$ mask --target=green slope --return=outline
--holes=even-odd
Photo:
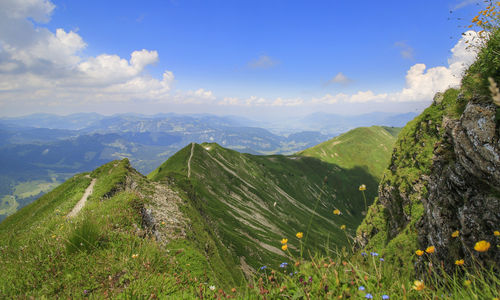
[[[443,133],[440,127],[444,116],[456,114],[457,105],[456,100],[458,90],[450,89],[443,95],[444,101],[439,105],[432,105],[404,127],[400,132],[389,167],[385,171],[380,184],[381,193],[389,194],[396,199],[393,204],[381,203],[377,198],[369,210],[367,216],[357,231],[357,238],[359,243],[368,249],[381,252],[389,258],[394,258],[400,263],[412,262],[409,257],[417,247],[417,233],[416,224],[424,213],[421,199],[427,196],[427,189],[421,177],[430,175],[434,147],[437,141],[441,139]]]
[[[255,156],[226,149],[216,144],[191,144],[174,155],[146,178],[132,168],[127,159],[106,164],[92,172],[76,175],[52,191],[7,218],[0,225],[0,249],[3,261],[0,267],[0,297],[9,298],[16,295],[76,298],[90,296],[98,298],[121,295],[143,297],[152,295],[177,298],[198,293],[200,289],[207,290],[209,285],[225,288],[246,286],[245,276],[250,276],[264,264],[275,269],[284,261],[291,263],[300,257],[300,243],[294,234],[304,231],[303,246],[304,257],[309,257],[310,253],[331,254],[343,247],[350,247],[349,241],[363,218],[364,200],[358,188],[362,183],[367,186],[366,197],[371,200],[376,194],[378,179],[361,167],[343,168],[316,158],[298,155],[288,156]],[[93,191],[86,204],[76,217],[66,218],[94,178],[96,182]],[[288,238],[289,252],[281,250],[281,238]],[[332,214],[335,208],[342,212],[340,216]]]
[[[181,150],[148,176],[152,180],[182,185],[192,201],[226,246],[239,260],[243,269],[248,273],[263,265],[277,265],[282,261],[290,261],[289,254],[298,257],[300,246],[295,234],[300,231],[306,234],[313,213],[308,239],[303,241],[307,250],[325,252],[330,249],[347,245],[346,233],[351,235],[363,218],[364,203],[361,192],[357,189],[360,184],[367,184],[367,196],[370,200],[375,194],[378,180],[361,168],[344,169],[317,159],[303,156],[255,156],[226,149],[216,144],[190,145]],[[281,238],[288,238],[290,253],[282,252],[280,242]],[[336,208],[344,213],[340,216],[336,216],[331,212]],[[339,227],[344,224],[348,227],[345,233]],[[188,179],[188,164],[191,168],[191,173]]]
[[[318,158],[323,161],[334,164],[346,169],[350,169],[356,167],[363,167],[371,174],[377,178],[380,179],[384,170],[387,168],[392,152],[393,147],[400,129],[401,128],[389,127],[374,126],[370,127],[363,127],[357,128],[316,146],[307,149],[298,153],[298,155]]]
[[[218,240],[213,238],[200,221],[196,210],[182,200],[182,195],[168,188],[151,182],[134,170],[126,159],[109,163],[90,173],[76,175],[49,193],[5,219],[0,225],[0,249],[2,260],[0,267],[0,298],[9,298],[22,296],[38,298],[45,297],[80,298],[86,296],[97,298],[113,297],[119,294],[142,298],[152,296],[181,298],[187,294],[192,295],[200,283],[213,284],[219,287],[234,286],[240,282],[242,275]],[[78,215],[72,218],[66,217],[85,192],[93,177],[96,181],[93,192]],[[147,209],[156,210],[155,220],[146,220]],[[161,215],[161,204],[168,209],[168,214]]]

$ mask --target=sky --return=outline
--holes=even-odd
[[[38,113],[68,114],[82,112],[96,112],[108,115],[118,113],[211,113],[221,115],[239,115],[251,118],[290,118],[315,112],[342,114],[358,114],[372,112],[419,112],[430,104],[435,93],[458,85],[465,69],[474,61],[475,51],[466,46],[474,42],[475,31],[466,28],[481,7],[475,0],[368,1],[218,0],[97,1],[51,0],[1,0],[0,5],[0,116],[16,116]]]

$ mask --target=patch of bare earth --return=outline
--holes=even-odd
[[[82,197],[77,203],[70,213],[66,216],[68,217],[72,217],[76,216],[79,212],[84,206],[89,196],[92,194],[94,185],[95,185],[96,180],[97,179],[93,178],[90,184],[85,191],[83,196]]]

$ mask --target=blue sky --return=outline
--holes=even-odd
[[[463,68],[473,60],[473,51],[466,51],[462,33],[480,7],[473,1],[272,1],[86,1],[6,0],[0,6],[0,106],[1,116],[20,115],[37,112],[53,112],[63,114],[86,111],[94,111],[106,114],[127,112],[154,113],[161,112],[237,114],[253,117],[268,115],[293,116],[317,111],[348,114],[376,111],[419,111],[430,103],[435,92],[457,84]]]

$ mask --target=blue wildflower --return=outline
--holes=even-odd
[[[380,261],[383,262],[385,261],[384,258],[380,258]]]
[[[373,296],[369,293],[365,295],[365,298],[368,299],[373,299]]]
[[[384,294],[383,296],[382,294],[382,299],[386,300],[384,299],[390,299],[390,297],[389,296]]]
[[[284,262],[280,264],[280,268],[286,268],[288,265],[288,263]]]
[[[366,252],[362,252],[361,254],[363,257],[367,255],[367,253]]]
[[[373,256],[378,256],[379,254],[375,252],[374,252],[369,253]]]
[[[261,267],[260,270],[263,270],[267,268],[267,265],[266,267],[265,265]]]
[[[293,276],[294,274],[292,271],[289,275],[289,276]]]
[[[365,287],[363,286],[359,286],[358,290],[363,291],[365,290]]]

